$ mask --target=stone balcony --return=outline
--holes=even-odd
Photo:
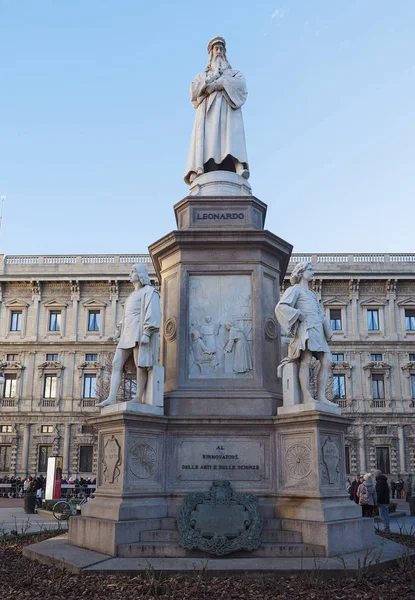
[[[132,264],[143,263],[147,265],[150,276],[154,277],[155,273],[150,256],[146,254],[139,254],[67,255],[9,255],[0,255],[0,276],[8,276],[12,279],[21,279],[23,275],[29,279],[37,279],[35,277],[61,279],[90,277],[106,279],[110,277],[114,278],[118,275],[124,279],[128,274]]]
[[[364,254],[348,254],[344,253],[324,254],[297,254],[295,253],[291,255],[288,272],[292,271],[296,263],[307,260],[313,264],[316,275],[323,275],[325,274],[339,278],[359,276],[367,278],[384,278],[390,275],[400,276],[404,275],[409,279],[415,279],[415,254],[407,254],[403,253],[397,254],[380,253]]]

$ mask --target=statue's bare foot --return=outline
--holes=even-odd
[[[316,402],[315,401],[315,399],[310,395],[308,395],[304,397],[304,403]]]
[[[97,404],[96,403],[96,407],[103,407],[115,404],[116,403],[116,399],[108,398],[107,399]]]

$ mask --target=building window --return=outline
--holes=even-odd
[[[367,316],[368,330],[371,331],[378,331],[379,329],[379,312],[376,308],[376,310],[369,309],[368,311],[367,309]]]
[[[46,473],[47,471],[48,458],[53,455],[52,454],[52,445],[41,445],[40,447],[39,445],[38,466],[38,472],[42,473]]]
[[[136,379],[131,377],[126,376],[124,377],[123,394],[123,398],[126,400],[135,398],[137,391],[137,386]]]
[[[6,357],[6,361],[11,362],[18,361],[19,355],[17,354],[7,354]]]
[[[78,468],[79,472],[84,473],[92,473],[93,469],[93,446],[80,446],[79,451],[79,463]]]
[[[94,374],[85,374],[84,377],[83,394],[83,398],[96,398],[96,375]]]
[[[59,361],[59,355],[57,354],[46,354],[46,361]]]
[[[99,331],[100,329],[100,311],[98,310],[89,310],[88,313],[88,331]]]
[[[373,374],[372,377],[372,395],[373,399],[384,399],[385,397],[384,384],[384,375],[382,374]]]
[[[376,468],[380,470],[383,473],[390,474],[390,462],[389,447],[385,447],[379,446],[381,447],[376,447]]]
[[[44,388],[43,397],[46,398],[56,398],[57,378],[58,377],[54,374],[46,374],[44,377]]]
[[[13,426],[11,425],[1,425],[0,428],[0,433],[12,433],[13,431]]]
[[[345,375],[333,375],[333,387],[334,399],[342,399],[346,398],[346,396]]]
[[[349,446],[345,446],[345,464],[346,474],[350,474],[351,473],[350,464],[350,448]]]
[[[332,330],[334,331],[338,330],[342,330],[341,313],[341,309],[330,309],[330,325]]]
[[[332,353],[332,361],[336,362],[340,362],[344,361],[344,354],[342,353]]]
[[[411,398],[414,399],[415,399],[415,374],[411,374],[410,378],[411,390]]]
[[[371,361],[380,362],[382,361],[382,354],[378,354],[374,353],[376,354],[370,354],[370,359]]]
[[[94,362],[98,361],[98,354],[86,354],[85,357],[85,361],[88,362]]]
[[[22,325],[22,312],[20,311],[11,311],[10,330],[11,331],[21,331]]]
[[[415,331],[415,309],[406,309],[405,312],[405,327],[407,331]]]
[[[376,426],[375,429],[375,434],[378,435],[385,435],[388,433],[388,429],[387,426]]]
[[[41,428],[41,433],[46,433],[50,434],[54,432],[54,427],[51,425],[42,425]]]
[[[49,331],[61,331],[61,312],[59,311],[50,311],[49,316]]]
[[[409,354],[409,361],[411,362],[415,362],[415,354]]]
[[[4,379],[5,377],[4,388],[4,392],[3,394],[4,398],[15,398],[17,394],[17,378],[16,374],[5,374]]]
[[[81,428],[81,433],[84,434],[94,435],[95,432],[94,427],[93,425],[82,425]]]
[[[0,471],[7,472],[11,471],[10,470],[11,448],[11,446],[9,445],[0,445]]]

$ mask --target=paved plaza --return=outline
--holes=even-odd
[[[0,535],[17,530],[18,534],[25,533],[42,531],[46,529],[53,529],[62,528],[62,524],[57,522],[55,518],[36,514],[30,515],[25,513],[23,507],[23,500],[17,499],[10,499],[0,498]]]

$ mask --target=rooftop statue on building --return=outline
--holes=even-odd
[[[333,333],[327,320],[321,309],[317,295],[309,286],[314,276],[312,265],[309,261],[298,262],[293,271],[290,278],[291,286],[284,293],[275,310],[276,317],[282,328],[291,339],[288,350],[288,357],[284,362],[299,362],[299,380],[304,402],[315,402],[310,392],[310,364],[313,356],[319,361],[320,365],[317,381],[317,401],[335,405],[326,398],[326,389],[331,367],[331,353],[327,342],[331,339]]]
[[[191,85],[191,101],[196,111],[186,170],[184,181],[189,185],[199,176],[206,172],[220,170],[235,172],[248,180],[249,171],[242,114],[241,108],[247,97],[247,90],[244,75],[239,71],[233,69],[227,60],[226,51],[226,43],[223,37],[215,37],[208,44],[209,61],[206,69],[195,78]]]
[[[132,266],[130,273],[130,280],[133,284],[135,289],[128,297],[125,303],[123,319],[121,325],[120,336],[113,360],[113,367],[109,397],[96,405],[102,407],[116,403],[116,397],[121,382],[124,365],[132,354],[137,370],[137,391],[134,400],[140,403],[147,384],[148,374],[148,369],[156,365],[158,360],[159,334],[161,320],[160,297],[158,291],[151,285],[146,266],[142,264],[137,264]]]

